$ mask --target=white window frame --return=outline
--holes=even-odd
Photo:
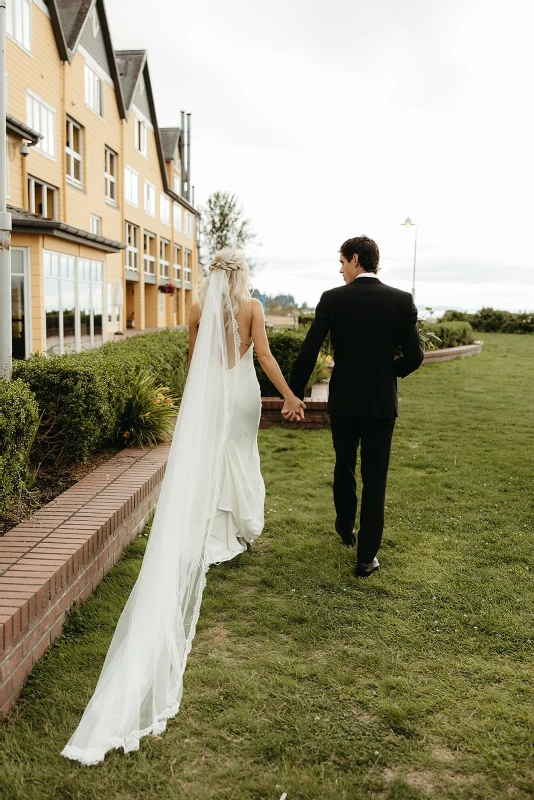
[[[27,123],[30,127],[38,131],[42,136],[33,149],[51,159],[55,161],[56,149],[56,124],[55,126],[56,114],[55,109],[46,102],[31,90],[26,89]]]
[[[182,268],[183,250],[180,244],[174,244],[173,253],[173,278],[175,282],[181,285],[182,277]]]
[[[159,243],[159,252],[160,256],[159,261],[160,273],[160,277],[166,279],[170,280],[170,241],[160,236]]]
[[[186,227],[185,233],[188,238],[193,238],[193,216],[190,211],[185,211],[185,229]]]
[[[173,216],[174,230],[179,233],[182,233],[182,206],[175,201],[173,204]]]
[[[65,153],[66,151],[66,180],[70,183],[79,187],[83,186],[83,127],[69,116],[66,117],[67,134],[66,141],[74,142],[73,132],[75,127],[79,132],[80,153],[78,153],[73,147],[66,144]],[[79,180],[74,177],[74,169],[75,161],[78,161],[80,166],[80,178]]]
[[[84,87],[85,105],[94,113],[102,119],[104,112],[103,107],[103,81],[100,75],[85,62],[84,67]]]
[[[105,145],[105,169],[104,173],[105,177],[105,198],[108,203],[117,206],[117,176],[118,154],[111,148]]]
[[[146,213],[151,217],[156,218],[156,186],[149,181],[145,180],[144,185],[144,208]]]
[[[59,355],[65,352],[64,346],[62,284],[64,279],[74,283],[75,298],[74,313],[75,344],[74,348],[75,352],[82,352],[81,339],[80,299],[80,282],[89,283],[90,287],[90,349],[95,348],[94,331],[95,301],[94,287],[99,287],[102,298],[102,344],[106,342],[107,326],[104,292],[105,278],[105,263],[103,262],[66,255],[66,254],[45,249],[43,253],[43,273],[42,296],[45,297],[44,279],[51,277],[58,280],[59,304]],[[58,276],[48,276],[44,268],[44,260],[46,256],[57,259],[58,267]],[[61,265],[62,259],[72,259],[74,266],[73,277],[66,278],[62,273]],[[81,277],[81,270],[83,264],[90,264],[90,276],[88,280]],[[45,344],[46,342],[46,312],[43,323],[44,327],[43,331]],[[94,275],[99,268],[101,279],[97,280]]]
[[[181,191],[181,176],[177,175],[178,174],[173,174],[173,191],[176,195],[181,196],[182,192]]]
[[[31,24],[31,0],[7,0],[6,11],[6,30],[8,37],[18,44],[22,49],[31,54],[32,25]]]
[[[146,158],[148,157],[148,146],[147,127],[145,121],[140,118],[141,117],[135,116],[134,129],[135,147],[138,152]]]
[[[58,189],[54,186],[34,177],[30,175],[28,177],[28,193],[29,211],[34,214],[46,218],[58,219]],[[40,185],[44,189],[53,191],[53,212],[52,217],[48,217],[48,203],[47,192],[43,192],[43,204],[42,214],[36,211],[35,194],[35,190],[36,184]]]
[[[160,221],[167,226],[171,226],[171,202],[169,197],[164,193],[160,193]]]
[[[139,173],[131,167],[125,164],[124,175],[124,193],[125,201],[131,205],[137,208],[139,207]],[[134,196],[133,190],[135,184],[135,194],[136,198],[135,202],[130,198]]]
[[[184,281],[186,288],[191,288],[192,283],[191,279],[192,273],[192,269],[191,265],[192,261],[192,251],[184,248],[184,268],[183,266]]]
[[[90,217],[90,232],[94,235],[101,236],[102,226],[102,219],[100,216],[91,214]]]
[[[30,355],[33,349],[32,342],[32,323],[31,300],[31,281],[30,258],[30,247],[21,247],[13,246],[11,251],[22,251],[23,255],[23,272],[18,272],[14,271],[14,259],[12,262],[12,275],[23,277],[24,283],[24,310],[25,348],[26,356]]]
[[[125,269],[138,273],[139,271],[139,237],[140,231],[139,226],[127,221],[125,223],[125,241],[126,245],[125,256]],[[130,237],[135,244],[127,244]],[[132,236],[128,236],[130,232]]]
[[[145,275],[156,276],[156,256],[152,254],[152,248],[149,243],[156,240],[156,235],[150,231],[144,230],[143,233],[143,267]],[[147,240],[149,244],[147,248]]]

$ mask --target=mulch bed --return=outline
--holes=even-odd
[[[59,466],[55,463],[41,467],[37,476],[35,487],[30,491],[13,497],[0,510],[0,536],[29,517],[40,508],[51,501],[96,468],[104,463],[116,454],[117,449],[110,448],[94,453],[84,463],[76,463]]]

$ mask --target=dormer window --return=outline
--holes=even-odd
[[[147,140],[146,125],[141,119],[137,118],[135,120],[135,146],[138,152],[147,157]]]

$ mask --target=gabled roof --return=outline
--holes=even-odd
[[[173,128],[160,128],[160,130],[163,148],[163,152],[165,161],[170,161],[174,159],[176,151],[180,141],[181,134],[181,130],[178,126]]]
[[[61,60],[72,63],[85,25],[93,8],[96,7],[104,41],[110,71],[115,87],[115,91],[120,117],[126,118],[124,103],[118,69],[112,44],[109,26],[105,9],[104,0],[47,0],[52,26]]]
[[[147,55],[146,50],[120,50],[115,52],[118,68],[127,117],[129,115],[133,102],[138,84],[147,60]]]

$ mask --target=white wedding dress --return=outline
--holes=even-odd
[[[228,294],[228,280],[224,270],[213,270],[210,274],[198,335],[158,502],[140,573],[118,622],[94,693],[78,726],[61,755],[88,765],[100,763],[111,748],[123,748],[124,752],[138,750],[140,737],[165,731],[167,719],[178,713],[183,687],[183,675],[195,632],[208,565],[230,560],[258,537],[263,530],[265,489],[260,470],[257,435],[261,409],[261,397],[254,367],[252,345],[240,359],[240,341]]]

